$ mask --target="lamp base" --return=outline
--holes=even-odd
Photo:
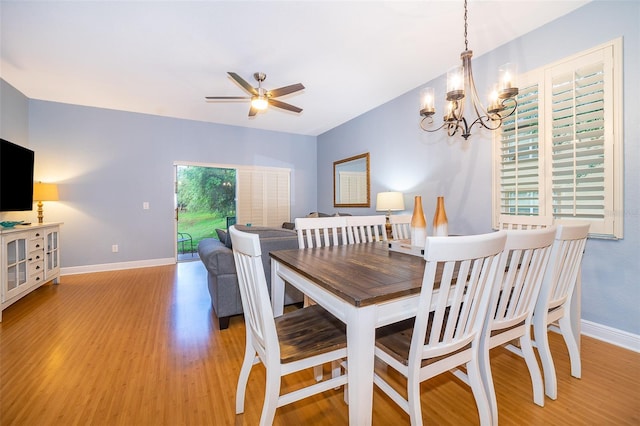
[[[386,231],[388,241],[393,239],[392,228],[391,224],[390,223],[389,214],[387,214],[386,217],[385,229]]]
[[[43,205],[42,201],[40,201],[37,203],[38,211],[37,209],[38,214],[37,219],[38,217],[38,223],[43,223]]]

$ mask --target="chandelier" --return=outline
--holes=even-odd
[[[467,140],[470,135],[471,127],[477,125],[489,130],[496,130],[501,126],[504,119],[510,116],[515,112],[517,105],[515,97],[518,93],[518,89],[515,85],[516,69],[515,65],[510,63],[504,65],[499,68],[499,78],[498,83],[494,85],[489,100],[489,107],[485,108],[479,100],[473,76],[471,64],[472,51],[468,49],[467,28],[467,0],[464,0],[464,34],[465,50],[461,53],[462,65],[453,68],[447,74],[446,111],[444,115],[444,124],[431,130],[425,127],[433,125],[433,117],[435,113],[434,98],[434,89],[430,87],[422,88],[421,95],[420,126],[424,131],[433,132],[446,128],[448,136],[454,136],[460,131],[462,137]],[[464,116],[465,99],[470,99],[471,105],[476,118],[470,122]]]

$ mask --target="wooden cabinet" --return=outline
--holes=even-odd
[[[60,270],[60,250],[59,245],[60,223],[21,226],[9,229],[0,230],[1,243],[0,270],[0,322],[2,319],[2,310],[45,283],[59,278]]]

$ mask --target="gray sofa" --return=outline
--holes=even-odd
[[[241,298],[239,290],[235,266],[230,240],[224,233],[218,232],[220,239],[210,238],[201,240],[198,246],[198,253],[201,260],[208,271],[207,278],[212,307],[219,321],[220,330],[228,328],[230,317],[243,313]],[[298,249],[297,233],[292,230],[278,228],[236,225],[237,230],[259,234],[262,253],[262,260],[269,292],[271,284],[271,264],[269,254],[271,250],[292,249]],[[288,284],[285,291],[285,304],[303,303],[303,294]]]

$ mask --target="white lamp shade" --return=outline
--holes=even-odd
[[[403,193],[399,192],[381,192],[377,194],[376,211],[401,211],[405,209],[404,202]]]

